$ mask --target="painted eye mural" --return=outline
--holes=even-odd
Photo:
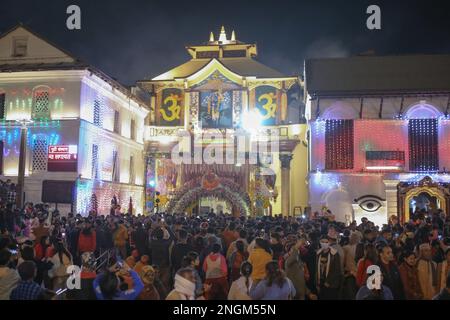
[[[354,202],[358,204],[362,210],[366,211],[367,212],[376,212],[383,204],[381,203],[385,200],[377,196],[371,195],[365,195],[354,200]]]

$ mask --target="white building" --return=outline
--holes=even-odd
[[[85,215],[91,208],[91,199],[94,193],[97,199],[99,214],[108,214],[112,197],[116,195],[123,209],[127,210],[131,196],[135,213],[143,213],[143,142],[144,120],[148,112],[147,106],[123,86],[98,70],[81,62],[63,50],[50,43],[23,26],[19,25],[0,36],[0,146],[2,155],[0,165],[0,179],[17,181],[20,146],[20,126],[18,120],[29,119],[33,121],[28,126],[25,174],[24,201],[38,203],[51,198],[72,198],[72,203],[59,204],[58,208],[65,213],[71,209]],[[68,182],[64,186],[53,181]]]
[[[337,59],[321,59],[305,61],[307,100],[306,110],[309,125],[309,200],[314,212],[326,205],[341,221],[358,220],[365,216],[380,225],[386,222],[391,215],[399,216],[402,221],[408,221],[415,209],[439,208],[448,214],[450,210],[450,176],[447,172],[450,166],[450,55],[418,55],[414,56],[393,56],[387,57],[365,56]]]

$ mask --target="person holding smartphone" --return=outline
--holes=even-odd
[[[98,275],[93,284],[96,296],[98,300],[136,300],[144,288],[144,284],[136,271],[132,270],[126,263],[119,261],[104,273]],[[123,286],[122,285],[123,283],[117,275],[118,272],[125,272],[129,273],[133,281],[133,285],[131,289],[122,290]]]

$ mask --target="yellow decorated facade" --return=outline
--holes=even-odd
[[[151,95],[151,110],[146,120],[145,143],[146,171],[146,206],[148,212],[163,211],[175,213],[186,212],[196,214],[211,211],[238,214],[270,214],[299,215],[308,204],[306,183],[307,167],[307,151],[302,84],[297,76],[287,76],[257,61],[257,45],[237,41],[234,30],[229,39],[223,26],[217,40],[212,32],[206,44],[185,47],[192,59],[150,80],[141,80],[137,84]]]

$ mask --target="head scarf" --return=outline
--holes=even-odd
[[[155,271],[153,267],[148,265],[146,265],[141,269],[140,274],[139,274],[141,278],[145,285],[152,285],[154,282],[155,275]]]
[[[195,300],[195,283],[194,283],[187,279],[177,274],[176,276],[175,274],[175,282],[174,287],[176,291],[186,296],[188,300]]]

